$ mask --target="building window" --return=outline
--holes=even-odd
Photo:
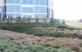
[[[27,13],[33,13],[33,7],[23,7],[22,10],[22,12]]]
[[[22,4],[33,4],[33,0],[22,0]]]
[[[35,3],[33,4],[38,5],[47,5],[48,4],[48,0],[35,0]]]
[[[40,18],[47,18],[47,14],[35,14],[35,17]]]
[[[0,9],[0,14],[1,12],[1,7]]]
[[[20,1],[22,0],[6,0],[6,4],[20,4]]]
[[[0,14],[0,19],[1,17],[1,12]]]
[[[24,18],[32,18],[33,15],[23,15]]]
[[[14,15],[12,14],[6,14],[8,18],[10,17],[14,17]]]
[[[15,18],[20,17],[21,17],[21,14],[14,14]]]
[[[21,12],[21,6],[19,5],[6,5],[6,12]]]
[[[35,13],[47,13],[47,7],[45,7],[35,6]]]

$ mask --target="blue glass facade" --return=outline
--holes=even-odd
[[[0,14],[1,12],[1,6],[0,8]]]
[[[33,5],[33,0],[22,0],[21,4],[28,4]]]
[[[5,3],[5,13],[8,18],[10,16],[14,17],[18,17],[18,16],[22,17],[26,17],[35,18],[33,17],[43,18],[48,16],[48,0],[6,0]]]
[[[20,1],[22,0],[6,0],[6,4],[20,4]]]
[[[19,5],[7,5],[6,8],[6,12],[21,12],[21,6]]]
[[[0,19],[1,17],[1,6],[0,8]]]
[[[22,10],[23,13],[33,13],[33,7],[23,7]]]
[[[0,6],[0,17],[3,17],[4,13],[4,7],[2,6]]]
[[[48,1],[49,0],[35,0],[35,3],[33,4],[38,5],[46,5],[47,7]]]
[[[38,13],[47,13],[47,9],[49,9],[47,7],[37,6],[33,7],[35,8],[35,11],[33,12]]]

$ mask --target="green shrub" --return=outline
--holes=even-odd
[[[0,28],[5,30],[9,30],[19,32],[27,33],[28,34],[32,34],[36,36],[48,36],[59,37],[63,37],[72,38],[70,37],[75,38],[77,38],[75,37],[82,39],[82,35],[78,35],[77,33],[77,35],[68,33],[60,32],[49,32],[37,30],[33,29],[33,27],[42,26],[46,27],[47,25],[46,24],[42,24],[41,26],[41,24],[37,24],[33,23],[33,24],[19,23],[3,23],[1,24],[0,22]],[[62,26],[58,26],[58,28],[67,28],[71,30],[75,29],[73,28],[67,27],[63,25]]]
[[[80,52],[80,47],[72,47],[72,51],[73,50],[77,52]]]

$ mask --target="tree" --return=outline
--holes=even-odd
[[[10,21],[9,17],[8,19],[7,17],[7,23],[11,22]]]
[[[21,21],[21,17],[19,15],[17,18],[17,23],[20,23]]]
[[[62,23],[65,24],[65,20],[62,20]]]
[[[27,20],[30,25],[30,20],[31,20],[29,16],[27,19]]]
[[[9,18],[10,22],[12,22],[13,18],[12,16],[10,17]]]
[[[36,17],[36,23],[39,23],[39,19],[40,18]]]
[[[1,21],[1,12],[0,14],[0,23]]]
[[[54,23],[54,19],[55,18],[51,17],[50,22],[51,25],[55,24]]]
[[[5,22],[6,18],[6,16],[3,16],[2,21],[3,22]]]
[[[47,17],[46,19],[44,15],[43,21],[44,19],[44,23],[47,23]]]

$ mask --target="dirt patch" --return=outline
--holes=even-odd
[[[76,39],[70,38],[62,38],[48,37],[40,37],[36,36],[23,33],[14,32],[7,30],[0,30],[0,35],[4,35],[10,38],[18,40],[22,42],[29,42],[43,44],[48,44],[54,46],[78,46],[82,45],[82,40],[81,40],[77,38]]]

